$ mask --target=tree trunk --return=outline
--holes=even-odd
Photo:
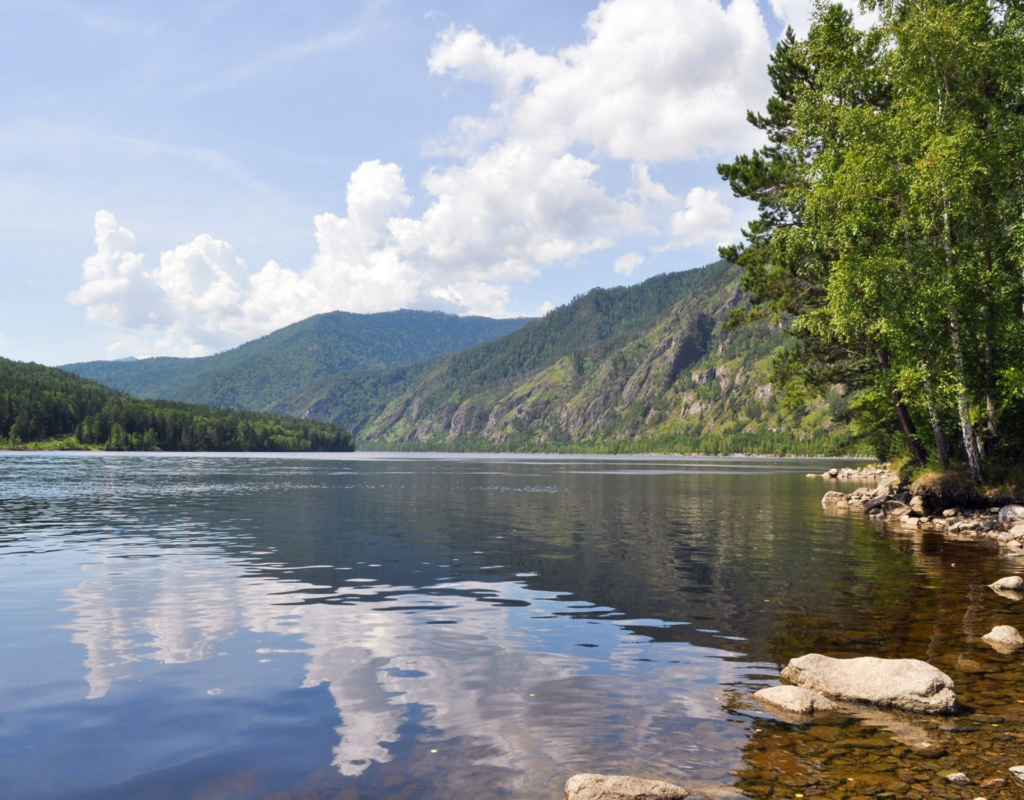
[[[995,397],[996,392],[995,379],[995,349],[993,325],[993,307],[991,281],[994,271],[991,248],[986,235],[986,243],[984,251],[985,264],[987,273],[986,278],[985,337],[985,376],[986,398],[987,424],[988,430],[993,439],[998,438]]]
[[[916,429],[908,410],[902,399],[902,395],[896,388],[891,391],[891,398],[895,407],[896,419],[904,438],[909,451],[918,467],[924,467],[927,463],[927,455],[916,439]],[[884,349],[877,352],[878,361],[883,372],[889,371],[889,359],[888,354]]]
[[[926,371],[924,382],[926,393],[926,399],[929,417],[935,440],[936,446],[936,451],[942,467],[945,469],[949,467],[949,455],[948,446],[934,402],[931,380]]]
[[[993,438],[998,437],[996,414],[995,395],[994,336],[992,326],[992,306],[990,302],[986,307],[985,354],[985,377],[986,397],[987,429]]]
[[[962,351],[958,316],[955,309],[951,307],[949,313],[951,339],[957,385],[957,404],[963,438],[964,446],[972,479],[976,481],[980,478],[981,464],[981,454],[978,440],[970,416],[970,405],[966,387],[966,379],[963,355]]]
[[[978,439],[970,418],[970,410],[958,315],[952,299],[948,308],[951,340],[957,384],[957,405],[964,444],[972,480],[977,481],[980,477],[981,454]],[[948,288],[952,289],[953,265],[953,241],[949,209],[949,202],[947,198],[944,202],[945,209],[943,215],[943,249],[945,253],[947,265],[946,283]]]

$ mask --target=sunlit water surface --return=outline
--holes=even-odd
[[[859,516],[827,516],[820,507],[825,481],[804,477],[822,463],[744,459],[372,456],[250,457],[35,453],[0,456],[0,797],[93,797],[558,798],[565,779],[576,771],[623,772],[677,781],[718,796],[795,796],[926,795],[951,759],[921,759],[893,737],[893,724],[843,719],[812,727],[775,722],[749,699],[750,692],[776,681],[780,664],[807,651],[923,657],[949,671],[979,724],[925,728],[918,732],[996,775],[1024,744],[1013,723],[1021,659],[994,654],[976,639],[996,623],[1022,624],[1017,604],[983,587],[1017,565],[984,545],[896,537],[873,529]]]

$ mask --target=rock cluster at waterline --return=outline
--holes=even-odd
[[[888,462],[859,468],[833,468],[821,474],[820,477],[831,480],[868,481],[878,481],[895,476],[890,470]],[[808,473],[807,477],[819,477],[818,473]]]
[[[905,528],[939,532],[963,538],[986,538],[995,540],[1014,553],[1024,556],[1024,505],[1010,505],[980,509],[939,508],[927,497],[901,488],[895,476],[886,475],[875,488],[861,487],[848,494],[834,490],[826,493],[822,500],[822,507],[834,511],[861,510],[871,518],[892,525]]]
[[[594,774],[590,773],[581,773],[570,777],[565,786],[565,800],[677,800],[690,797],[690,792],[683,788],[666,782],[640,779],[632,776]]]

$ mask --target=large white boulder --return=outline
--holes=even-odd
[[[642,779],[630,776],[593,774],[589,773],[581,773],[570,777],[565,786],[565,800],[676,800],[689,797],[690,793],[681,787],[666,782]]]
[[[953,681],[949,676],[925,662],[913,659],[885,659],[870,657],[838,659],[818,654],[810,654],[791,660],[781,675],[781,681],[820,693],[833,700],[866,703],[879,707],[929,714],[952,714],[956,712],[957,704]]]

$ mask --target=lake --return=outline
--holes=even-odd
[[[881,531],[858,515],[827,515],[821,508],[825,462],[741,458],[347,455],[316,456],[0,453],[0,793],[5,798],[75,797],[560,798],[565,778],[578,771],[627,773],[679,782],[716,797],[977,797],[979,788],[949,786],[943,774],[961,768],[978,784],[1024,761],[1022,658],[997,654],[977,639],[997,623],[1022,627],[1021,605],[985,585],[1022,567],[987,544]],[[773,684],[788,658],[807,653],[916,657],[933,662],[953,677],[966,714],[951,721],[864,714],[807,726],[776,721],[748,698],[752,691]],[[1014,787],[991,784],[985,797],[1017,797]]]

